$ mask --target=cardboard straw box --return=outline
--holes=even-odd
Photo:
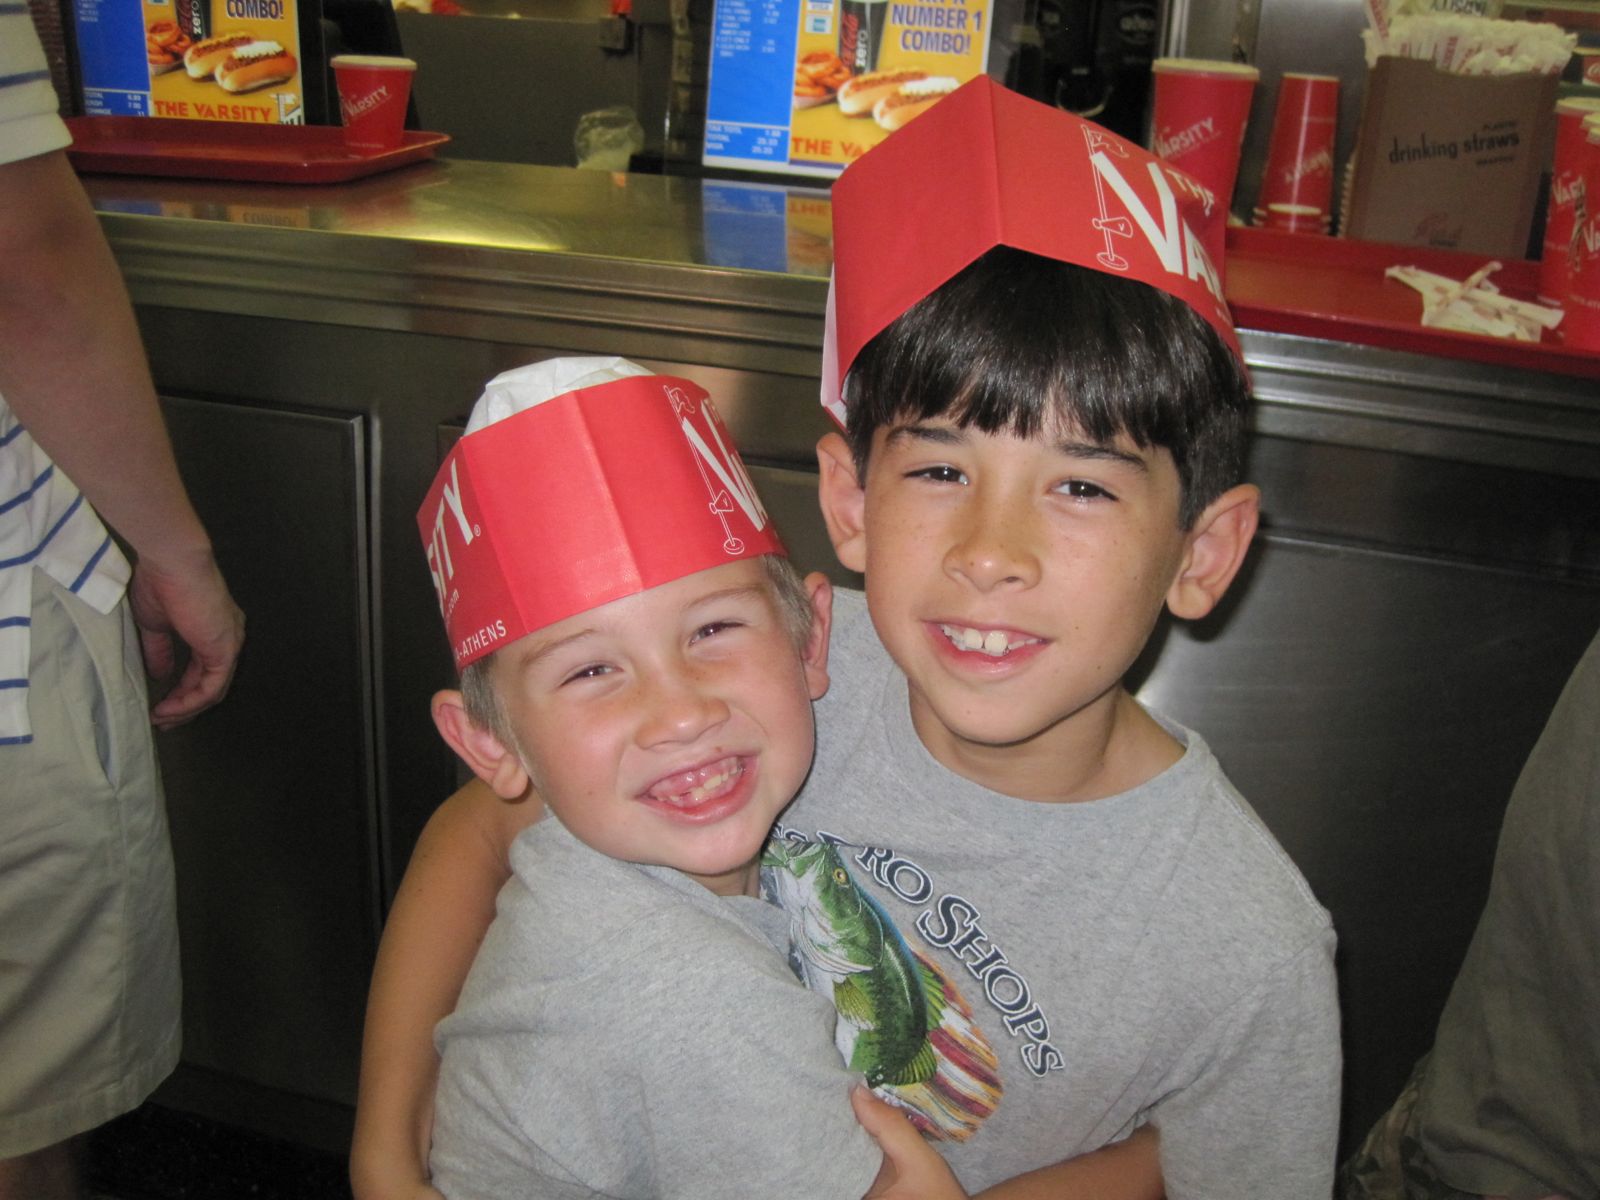
[[[1451,75],[1422,60],[1383,56],[1369,72],[1343,230],[1346,236],[1374,241],[1447,248],[1506,258],[1526,258],[1542,174],[1551,156],[1557,77],[1529,74],[1496,77]]]

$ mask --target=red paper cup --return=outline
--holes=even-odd
[[[1600,203],[1595,203],[1600,197],[1600,114],[1592,114],[1583,120],[1584,142],[1582,148],[1582,184],[1575,211],[1575,226],[1571,241],[1570,270],[1564,304],[1565,314],[1560,329],[1567,345],[1600,352]]]
[[[1560,305],[1566,297],[1571,263],[1571,249],[1580,194],[1584,191],[1583,164],[1586,156],[1584,126],[1586,117],[1600,112],[1600,98],[1569,97],[1559,100],[1555,106],[1556,132],[1549,200],[1541,254],[1538,298],[1543,304]]]
[[[1164,57],[1153,62],[1154,88],[1151,150],[1211,190],[1224,210],[1229,207],[1236,179],[1253,92],[1260,73],[1255,67],[1230,62]]]
[[[1334,76],[1285,73],[1280,81],[1267,163],[1262,179],[1257,211],[1298,213],[1308,207],[1320,216],[1330,215],[1333,190],[1335,140],[1340,80]]]
[[[412,75],[417,64],[408,58],[358,55],[339,55],[330,60],[335,72],[347,149],[357,154],[371,155],[396,149],[402,141]]]

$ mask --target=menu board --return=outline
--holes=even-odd
[[[72,23],[79,59],[84,112],[90,115],[148,116],[286,124],[307,123],[298,0],[81,0],[72,0]],[[220,36],[232,39],[224,54],[201,59],[188,53],[195,45]]]
[[[995,15],[991,0],[715,0],[703,163],[713,166],[831,176],[943,94],[986,70]]]

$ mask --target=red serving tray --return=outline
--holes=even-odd
[[[397,149],[368,156],[353,155],[344,146],[341,127],[265,124],[149,117],[83,116],[66,119],[74,141],[67,154],[78,171],[292,184],[337,183],[372,175],[432,157],[439,146],[451,140],[447,134],[407,130]]]
[[[1536,344],[1421,326],[1422,300],[1415,290],[1383,275],[1389,266],[1408,265],[1461,280],[1492,260],[1492,256],[1233,226],[1228,232],[1225,290],[1235,322],[1240,328],[1287,333],[1589,378],[1600,378],[1600,353],[1567,346],[1560,341],[1559,328]],[[1519,300],[1536,301],[1539,263],[1508,258],[1490,279],[1504,293]]]

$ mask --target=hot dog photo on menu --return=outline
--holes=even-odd
[[[984,71],[990,40],[992,8],[989,0],[834,0],[826,4],[807,1],[800,6],[788,158],[793,166],[838,171],[959,86]]]
[[[144,50],[149,73],[148,115],[206,120],[225,120],[264,124],[304,124],[297,1],[289,0],[143,0]]]

